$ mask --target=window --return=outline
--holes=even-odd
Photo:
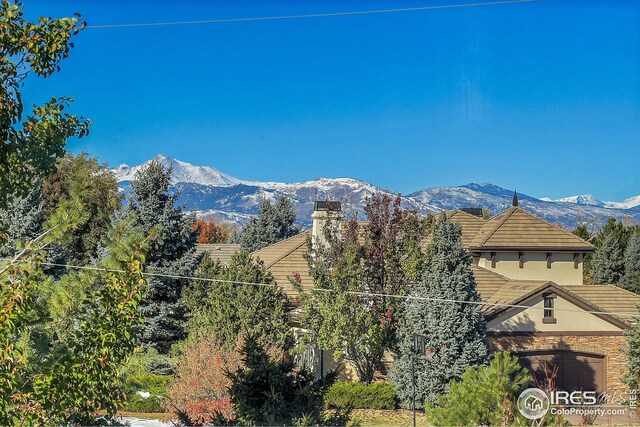
[[[555,294],[544,294],[543,296],[544,308],[544,312],[543,323],[556,323],[557,321],[554,315],[554,308],[555,304],[554,302],[555,298]]]
[[[574,262],[574,269],[578,269],[579,265],[580,255],[579,253],[574,253],[574,258],[573,256]]]
[[[552,257],[552,253],[547,253],[546,256],[547,269],[551,269]]]

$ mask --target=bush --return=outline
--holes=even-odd
[[[240,341],[233,347],[227,346],[211,332],[204,334],[197,342],[188,342],[184,347],[180,362],[177,368],[177,376],[174,382],[167,387],[168,405],[177,414],[182,414],[198,424],[215,420],[218,412],[226,418],[234,418],[233,408],[230,402],[227,390],[231,385],[231,381],[226,376],[226,371],[236,371],[242,364],[241,357],[239,353]]]
[[[165,412],[164,402],[166,395],[166,389],[172,378],[171,376],[152,374],[154,373],[144,373],[128,377],[125,387],[125,392],[128,398],[123,410],[134,412],[146,413],[157,412]],[[149,393],[148,397],[145,397],[139,393]]]
[[[386,382],[379,382],[368,384],[353,382],[340,381],[332,386],[325,397],[325,402],[328,408],[375,409],[396,409],[398,404],[398,399],[393,385]]]

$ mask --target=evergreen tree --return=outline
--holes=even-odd
[[[627,345],[624,350],[627,361],[626,372],[622,379],[624,383],[628,385],[632,389],[638,389],[640,386],[640,317],[636,316],[632,328],[624,331],[627,343]]]
[[[165,170],[162,164],[153,161],[148,167],[138,173],[132,183],[133,194],[127,208],[135,217],[134,225],[152,236],[146,258],[146,265],[149,272],[171,275],[192,276],[198,264],[198,258],[195,253],[196,234],[192,228],[195,218],[184,211],[184,206],[176,206],[178,195],[168,193],[172,168]],[[172,344],[185,338],[186,313],[181,293],[188,280],[169,277],[150,276],[149,281],[149,291],[141,306],[145,321],[142,339],[144,345],[156,348],[161,353],[168,352]]]
[[[96,158],[92,158],[86,153],[82,153],[76,156],[68,154],[57,162],[57,170],[44,181],[42,196],[47,217],[62,202],[71,198],[73,192],[83,204],[86,215],[84,219],[68,237],[66,245],[67,255],[66,263],[79,264],[84,264],[96,259],[98,249],[102,240],[110,228],[113,214],[120,206],[121,198],[115,176],[109,170],[106,164],[100,164]]]
[[[426,335],[428,347],[437,350],[432,359],[416,358],[416,405],[421,407],[426,400],[435,403],[439,394],[447,392],[451,381],[458,380],[468,366],[475,367],[486,363],[488,356],[488,349],[484,341],[486,330],[479,305],[441,301],[446,300],[468,301],[474,303],[481,302],[471,268],[471,257],[462,247],[460,224],[449,222],[444,215],[438,221],[433,231],[432,240],[427,250],[427,266],[421,282],[417,283],[411,293],[414,297],[431,299],[432,300],[408,299],[406,303],[402,321],[399,329],[400,339],[399,357],[395,360],[389,378],[396,385],[399,397],[405,406],[410,406],[412,393],[411,362],[414,334]]]
[[[252,252],[297,234],[302,230],[299,226],[295,225],[296,215],[290,200],[282,196],[273,205],[270,200],[265,199],[259,207],[258,215],[252,218],[244,227],[237,236],[234,237],[245,251]]]
[[[438,406],[427,409],[428,420],[435,425],[486,426],[497,426],[528,425],[527,421],[519,412],[516,406],[517,399],[521,392],[525,390],[531,382],[529,372],[520,365],[517,357],[507,353],[496,353],[490,364],[476,369],[470,367],[461,375],[461,380],[452,382],[450,386],[450,393],[441,395],[438,400]]]
[[[618,284],[624,275],[624,249],[621,234],[616,232],[611,232],[604,235],[591,260],[590,269],[591,276],[596,283],[603,284]]]
[[[636,293],[640,293],[640,234],[636,232],[629,239],[624,255],[624,268],[625,274],[621,281],[621,287]]]
[[[34,238],[42,232],[44,221],[42,198],[42,186],[39,180],[35,180],[31,190],[25,197],[14,196],[10,197],[6,208],[0,208],[0,224],[6,224],[6,235],[7,239],[5,243],[0,245],[0,257],[13,257],[17,252],[18,248],[17,246]]]
[[[333,371],[320,379],[316,379],[312,373],[295,365],[292,360],[284,357],[275,358],[252,338],[248,337],[241,351],[244,366],[227,375],[233,384],[229,390],[230,399],[234,406],[236,420],[239,425],[269,426],[282,425],[328,425],[333,426],[346,425],[349,415],[339,411],[331,416],[324,415],[324,396],[337,378],[337,372]],[[228,424],[223,420],[217,420],[216,424]]]
[[[262,345],[285,347],[291,342],[291,320],[289,312],[289,301],[287,296],[261,261],[256,261],[246,252],[235,253],[227,265],[222,266],[218,260],[212,260],[208,254],[204,256],[196,273],[196,277],[221,280],[218,282],[193,280],[185,290],[184,297],[189,313],[188,328],[191,336],[195,338],[203,334],[214,332],[216,336],[230,346],[237,342],[239,336],[251,335]],[[242,282],[270,284],[275,286],[242,285]],[[235,285],[234,281],[241,282]]]

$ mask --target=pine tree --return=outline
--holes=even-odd
[[[434,299],[430,300],[409,299],[406,303],[400,330],[400,342],[399,357],[395,360],[389,378],[395,384],[402,403],[407,407],[411,405],[412,393],[411,362],[414,334],[427,335],[427,346],[436,350],[433,359],[417,358],[415,362],[416,370],[416,405],[421,408],[426,400],[435,403],[439,394],[448,391],[450,380],[458,380],[468,366],[478,366],[486,363],[488,356],[488,349],[484,341],[486,329],[479,305],[441,301],[446,300],[467,301],[475,303],[480,301],[471,267],[471,257],[462,247],[460,225],[449,221],[443,215],[436,224],[432,234],[433,238],[427,250],[427,265],[423,278],[410,293],[413,297]]]
[[[601,284],[618,284],[624,275],[624,249],[620,234],[615,232],[611,232],[606,234],[593,255],[591,260],[590,271],[592,277],[595,282]]]
[[[634,233],[629,239],[624,255],[624,268],[625,274],[620,283],[621,287],[636,293],[640,293],[640,234]]]
[[[282,196],[273,205],[269,199],[265,199],[260,206],[258,215],[252,218],[243,228],[236,238],[241,245],[242,250],[250,252],[260,249],[269,245],[298,234],[301,230],[299,226],[295,225],[296,215],[290,200]]]
[[[220,280],[220,282],[192,280],[184,292],[184,299],[190,314],[188,325],[190,336],[194,338],[213,331],[226,344],[232,346],[240,336],[251,335],[262,345],[285,347],[289,345],[291,340],[291,318],[289,312],[289,300],[281,287],[277,285],[271,273],[267,271],[262,262],[254,260],[248,252],[236,252],[225,267],[205,254],[196,273],[197,277]],[[240,283],[253,283],[270,284],[275,286],[254,286]],[[241,282],[234,285],[233,281]]]
[[[331,372],[317,380],[311,372],[296,366],[290,358],[280,357],[276,358],[269,354],[266,348],[258,344],[252,337],[248,337],[241,351],[244,366],[227,375],[233,384],[229,389],[230,400],[234,405],[236,421],[240,425],[268,426],[283,425],[311,425],[315,426],[326,425],[332,426],[347,425],[348,413],[340,411],[330,415],[325,414],[324,396],[337,379],[337,371]],[[227,425],[226,420],[217,420],[217,424]]]
[[[198,258],[195,253],[196,233],[191,229],[196,218],[184,211],[184,205],[176,206],[178,195],[169,193],[170,177],[173,169],[164,169],[163,165],[153,161],[148,167],[138,173],[132,183],[133,193],[127,209],[135,216],[134,226],[140,227],[144,233],[152,235],[146,259],[146,265],[148,272],[184,276],[192,276],[198,264]],[[145,320],[142,339],[144,345],[156,348],[161,353],[168,352],[172,344],[185,338],[186,311],[182,298],[182,291],[187,282],[186,279],[152,276],[149,280],[149,290],[141,307]]]
[[[86,153],[82,153],[76,156],[68,154],[57,162],[57,170],[44,181],[42,195],[45,212],[47,216],[62,202],[71,198],[73,193],[82,202],[86,214],[82,221],[68,236],[66,246],[68,252],[64,263],[85,264],[97,258],[97,252],[101,242],[110,228],[113,214],[121,206],[121,198],[115,176],[109,170],[106,164],[100,164],[96,158],[92,158]]]

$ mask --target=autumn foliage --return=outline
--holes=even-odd
[[[193,225],[193,231],[198,231],[197,243],[204,244],[224,243],[228,243],[231,233],[231,227],[225,224],[218,224],[212,219],[199,218]]]
[[[226,374],[227,371],[235,371],[242,366],[241,356],[239,352],[242,342],[238,342],[235,347],[230,348],[226,346],[212,333],[206,333],[195,343],[187,346],[177,369],[176,380],[166,389],[169,401],[173,408],[185,413],[194,422],[201,424],[215,419],[218,413],[227,419],[234,419],[233,406],[228,397],[227,390],[232,384]]]

